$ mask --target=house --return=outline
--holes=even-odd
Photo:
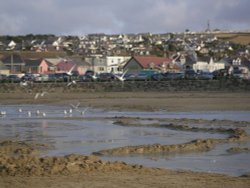
[[[49,67],[52,66],[51,64],[44,59],[30,59],[26,60],[26,63],[25,68],[27,73],[38,74],[46,74],[50,72]]]
[[[250,61],[246,58],[242,57],[242,58],[237,57],[239,58],[234,59],[232,62],[233,74],[236,75],[236,72],[240,72],[242,78],[244,78],[249,79],[250,73]]]
[[[3,64],[10,70],[10,74],[16,74],[23,73],[25,70],[25,62],[23,58],[18,54],[12,54],[8,56],[6,56],[6,57],[2,59]]]
[[[85,61],[80,58],[75,57],[71,57],[73,58],[69,58],[71,59],[67,61],[69,61],[76,65],[76,70],[74,71],[77,71],[79,75],[84,75],[87,70],[90,70],[91,66],[91,64]]]
[[[88,69],[89,71],[90,64],[89,64],[85,62],[78,61],[74,61],[69,59],[70,60],[66,60],[62,61],[56,65],[57,73],[66,73],[70,71],[71,71],[71,73],[79,75],[83,75]]]
[[[93,57],[89,58],[85,58],[85,61],[89,63],[90,65],[90,69],[88,70],[93,70],[95,73],[100,74],[98,73],[103,73],[107,72],[107,68],[106,59],[101,57]]]
[[[10,70],[7,68],[8,67],[4,65],[2,61],[0,61],[0,75],[9,75],[10,74]]]
[[[120,73],[122,73],[122,70],[120,70],[121,64],[125,64],[123,63],[126,62],[132,57],[128,56],[107,56],[106,58],[107,72],[111,72],[115,74]]]
[[[196,72],[198,71],[209,72],[213,72],[217,70],[225,69],[225,63],[223,62],[214,62],[212,57],[211,59],[210,57],[210,61],[209,62],[205,61],[197,61],[194,65],[193,63],[193,68]]]
[[[173,66],[169,64],[172,62],[172,59],[163,57],[151,56],[134,56],[124,65],[123,69],[125,70],[128,69],[128,72],[131,73],[136,73],[144,69],[150,69],[157,70],[162,72],[171,70],[174,71],[177,67],[173,65]]]

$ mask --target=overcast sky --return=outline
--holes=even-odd
[[[104,33],[108,34],[152,32],[153,33],[182,32],[188,29],[191,31],[204,31],[207,27],[208,20],[210,20],[210,28],[213,29],[217,28],[223,30],[245,30],[250,29],[250,0],[39,0],[0,0],[0,35],[15,35],[38,34],[73,35],[83,35],[91,33]]]

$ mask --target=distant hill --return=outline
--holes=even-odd
[[[215,33],[215,36],[219,39],[226,40],[239,44],[245,45],[250,44],[250,33]]]

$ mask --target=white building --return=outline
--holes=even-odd
[[[111,72],[115,74],[118,74],[123,72],[123,70],[120,70],[121,65],[127,62],[131,57],[129,56],[107,56],[106,58],[107,72]]]
[[[216,70],[225,69],[225,64],[222,62],[214,62],[212,57],[209,62],[210,63],[203,61],[198,61],[197,63],[193,64],[193,68],[196,72],[199,71],[208,72],[212,72]]]

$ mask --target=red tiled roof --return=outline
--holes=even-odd
[[[63,71],[69,71],[75,64],[72,62],[67,61],[63,61],[59,63],[55,66],[57,66],[58,70]]]
[[[159,66],[163,64],[164,63],[169,63],[173,60],[172,59],[163,57],[151,56],[134,56],[133,58],[139,63],[140,63],[143,68],[147,68],[150,67],[151,62],[152,63],[157,66]]]

